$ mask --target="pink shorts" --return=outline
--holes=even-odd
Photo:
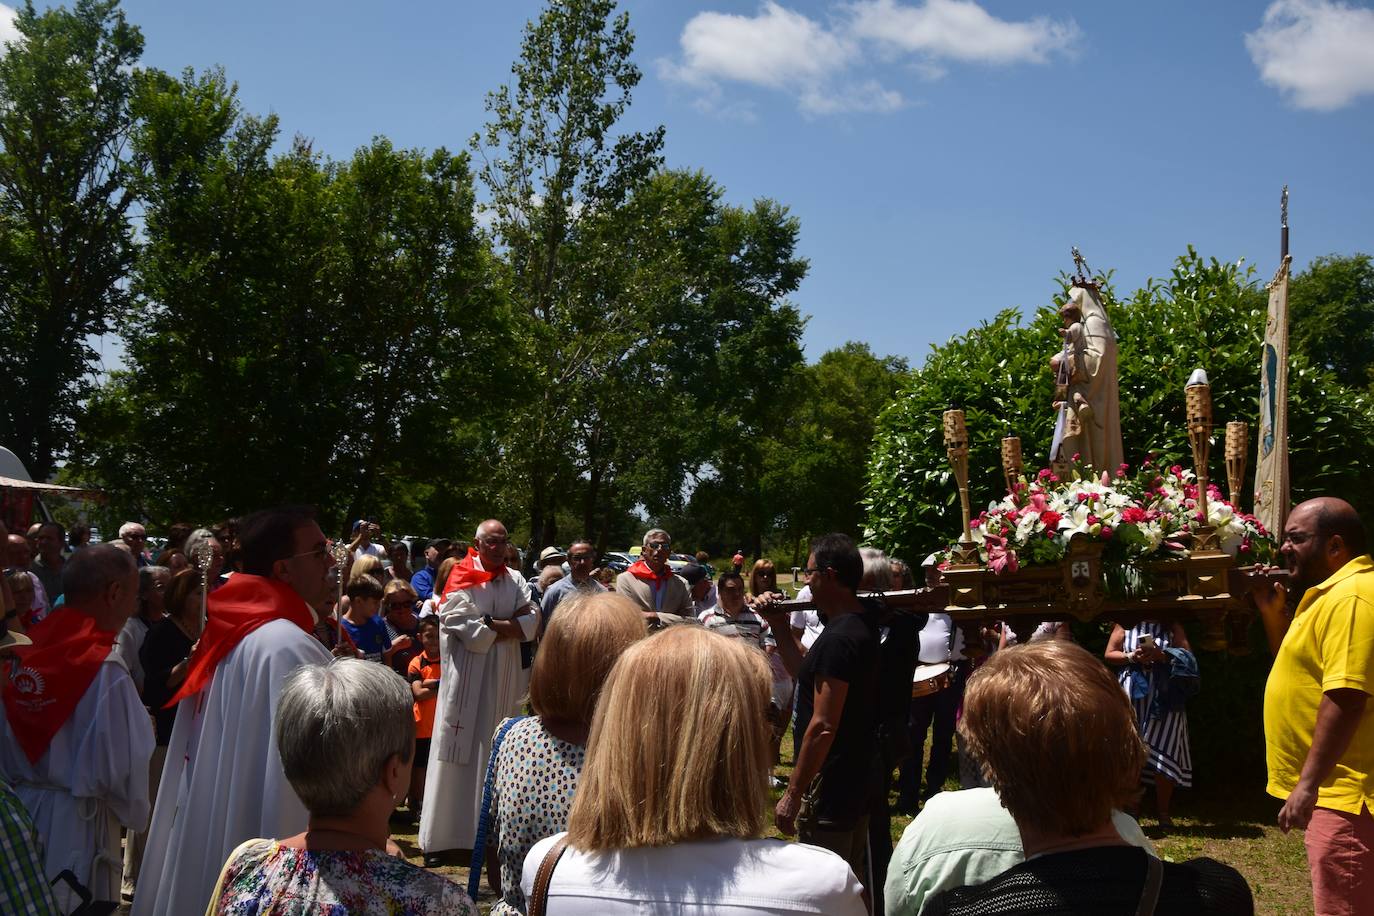
[[[1320,807],[1315,808],[1305,834],[1316,916],[1374,916],[1374,814],[1366,807],[1357,815]]]

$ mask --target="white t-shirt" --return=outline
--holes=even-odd
[[[723,838],[661,847],[643,847],[608,853],[585,854],[569,847],[557,864],[550,883],[548,913],[601,915],[662,913],[683,916],[775,914],[824,914],[828,916],[866,916],[861,886],[844,860],[831,851],[804,844],[771,839],[745,840]],[[528,901],[540,863],[561,833],[539,841],[526,856],[520,883]]]
[[[815,609],[791,612],[790,623],[793,629],[802,631],[800,639],[803,649],[808,651],[824,630],[824,625],[820,620],[818,612]],[[796,595],[797,600],[809,600],[811,596],[810,586],[804,586]]]
[[[953,648],[951,652],[950,633],[953,619],[946,613],[931,613],[925,626],[920,633],[920,651],[919,660],[921,664],[936,664],[951,660],[960,660],[964,658],[963,651],[964,642],[961,630],[955,629]]]
[[[380,560],[385,561],[387,557],[386,549],[379,544],[375,543],[370,543],[366,545],[361,545],[353,550],[352,554],[352,558],[354,562],[364,556],[373,556]]]

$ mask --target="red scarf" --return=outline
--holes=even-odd
[[[627,571],[637,578],[651,583],[656,587],[660,586],[672,578],[674,574],[669,566],[665,565],[662,575],[655,573],[642,558],[628,567]]]
[[[95,678],[101,665],[109,655],[117,633],[98,629],[92,617],[70,606],[63,606],[54,611],[27,632],[34,644],[14,649],[22,661],[20,669],[4,687],[3,699],[8,721],[29,761],[36,764],[47,750],[55,734],[64,725]]]
[[[469,547],[466,557],[452,568],[448,579],[441,593],[441,600],[454,591],[463,590],[488,582],[497,577],[505,575],[506,569],[504,565],[490,571],[479,568],[475,565],[480,556],[475,548]]]
[[[301,597],[286,583],[263,577],[237,573],[207,598],[207,624],[192,655],[187,676],[180,688],[163,708],[171,708],[184,698],[200,691],[209,684],[218,666],[244,638],[263,625],[279,619],[289,620],[307,634],[313,634],[314,620],[309,608]]]

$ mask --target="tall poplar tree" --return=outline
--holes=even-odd
[[[128,212],[135,198],[127,180],[130,166],[127,147],[133,123],[128,104],[144,42],[139,30],[127,23],[115,0],[78,0],[72,9],[57,7],[40,13],[27,1],[14,20],[20,38],[0,51],[0,329],[0,360],[8,380],[0,390],[0,441],[15,451],[38,480],[48,476],[70,447],[83,401],[94,385],[99,356],[90,339],[108,331],[129,305],[126,275],[135,253]]]

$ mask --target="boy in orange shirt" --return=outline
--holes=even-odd
[[[408,677],[415,700],[414,713],[416,724],[416,745],[412,769],[407,806],[413,817],[418,818],[424,791],[425,778],[434,724],[440,674],[439,618],[431,615],[420,619],[418,631],[423,651],[411,660],[408,667]]]

